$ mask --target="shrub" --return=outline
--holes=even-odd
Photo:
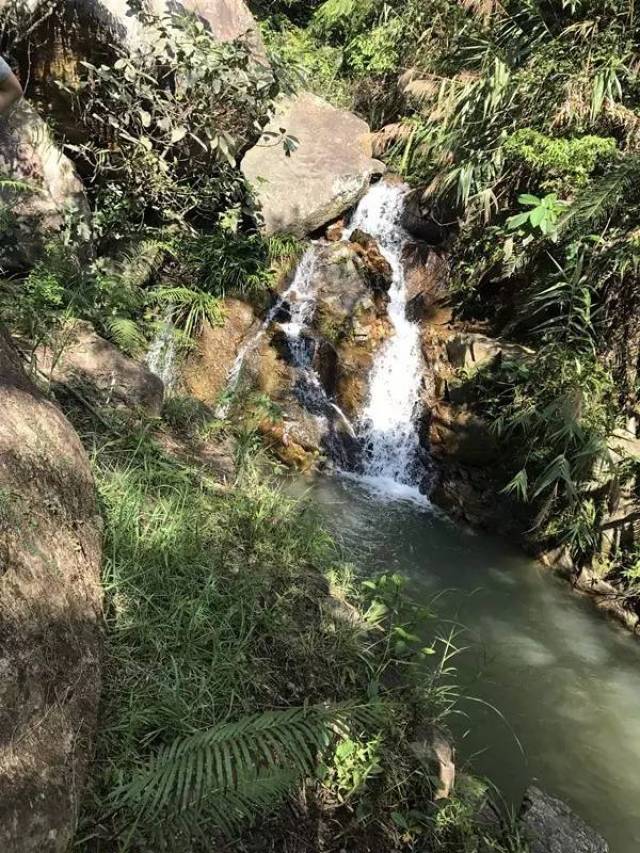
[[[247,48],[238,43],[218,42],[195,16],[173,14],[165,17],[143,17],[151,35],[139,49],[131,54],[120,51],[114,64],[98,66],[85,62],[86,76],[70,90],[76,120],[82,127],[88,142],[71,148],[84,162],[84,171],[93,176],[97,210],[96,223],[101,234],[118,237],[126,223],[179,223],[187,219],[214,221],[221,210],[247,202],[244,185],[235,167],[236,156],[259,132],[258,119],[268,111],[272,79],[268,70],[252,60]]]
[[[584,187],[597,167],[603,167],[614,158],[617,151],[617,145],[614,138],[589,135],[569,139],[561,138],[553,138],[531,128],[520,128],[505,141],[504,149],[505,155],[516,163],[523,163],[534,179],[542,179],[540,186],[544,188],[560,188],[564,186],[576,189]]]

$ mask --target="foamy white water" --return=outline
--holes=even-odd
[[[369,481],[379,480],[382,485],[392,483],[415,487],[419,447],[416,420],[419,411],[423,369],[418,326],[406,319],[406,287],[401,253],[409,237],[399,223],[408,189],[406,185],[381,182],[372,187],[360,203],[347,230],[347,234],[358,228],[371,235],[377,242],[382,253],[392,267],[393,279],[389,292],[388,314],[394,332],[377,355],[371,376],[369,397],[361,419],[363,436],[366,447],[364,474]]]
[[[149,347],[145,360],[150,371],[161,379],[164,384],[166,390],[170,390],[175,383],[177,374],[175,361],[176,355],[176,350],[173,324],[169,312],[165,318],[160,329]]]
[[[313,289],[313,274],[316,259],[315,246],[311,245],[304,253],[296,269],[293,280],[266,315],[259,329],[240,349],[227,378],[226,401],[220,405],[216,411],[216,417],[223,418],[227,416],[233,395],[237,388],[244,362],[248,354],[256,348],[285,302],[291,303],[291,318],[288,323],[282,324],[287,335],[298,339],[305,323],[312,313],[314,304]]]

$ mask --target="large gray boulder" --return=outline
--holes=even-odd
[[[256,21],[244,0],[144,0],[133,5],[141,8],[150,15],[159,16],[184,10],[196,13],[219,41],[227,42],[239,39],[244,40],[257,58],[266,59],[264,47]],[[95,27],[110,33],[115,43],[128,49],[135,49],[144,44],[148,36],[148,32],[128,0],[68,0],[61,11],[76,18],[84,30],[82,40],[85,45],[90,41]],[[44,25],[49,17],[47,0],[0,0],[0,15],[16,10],[23,16],[32,15],[37,26],[34,32],[39,35],[38,16]],[[73,33],[67,33],[72,41],[75,37]]]
[[[243,158],[241,169],[253,187],[264,217],[264,229],[267,234],[289,233],[302,237],[318,229],[357,203],[368,187],[372,176],[383,172],[384,166],[372,156],[371,136],[367,123],[348,111],[337,109],[319,97],[305,92],[281,99],[275,114],[265,129],[265,135]],[[282,130],[299,141],[296,150],[287,154],[280,138]]]
[[[566,803],[551,796],[531,785],[526,791],[519,819],[521,829],[530,846],[530,853],[608,853],[609,847],[605,840],[572,811]]]
[[[69,849],[91,753],[99,695],[102,598],[100,580],[101,528],[89,460],[74,429],[56,406],[44,397],[26,377],[8,338],[0,332],[0,598],[0,850],[10,853],[63,853]]]
[[[32,264],[40,255],[46,242],[67,223],[74,221],[74,226],[86,240],[89,236],[90,212],[83,186],[71,162],[54,143],[46,123],[26,101],[22,99],[10,112],[7,118],[0,118],[0,175],[14,183],[0,185],[0,208],[7,221],[3,225],[0,240],[0,263],[6,267],[13,268]]]
[[[267,56],[257,23],[244,0],[182,0],[182,6],[189,11],[195,12],[208,26],[215,37],[220,41],[227,42],[239,39],[245,43],[255,59],[263,64],[267,64]]]

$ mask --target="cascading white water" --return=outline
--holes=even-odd
[[[243,365],[248,354],[257,347],[273,321],[286,303],[291,303],[290,321],[284,325],[287,335],[299,339],[304,323],[313,308],[312,276],[315,265],[315,248],[313,244],[303,255],[296,269],[292,282],[267,313],[259,329],[239,350],[227,378],[226,399],[216,410],[216,417],[225,418],[228,414],[230,405],[239,382]]]
[[[315,343],[312,336],[305,334],[309,327],[316,305],[318,243],[314,241],[304,253],[297,267],[292,281],[266,316],[258,331],[240,349],[228,377],[226,396],[226,401],[217,408],[217,417],[227,417],[231,400],[239,382],[243,364],[248,354],[254,350],[280,312],[287,308],[288,320],[278,323],[284,335],[291,365],[295,368],[298,376],[294,392],[299,401],[311,417],[323,419],[327,422],[330,435],[335,433],[334,421],[337,416],[350,437],[355,439],[356,435],[352,424],[337,404],[330,400],[313,365]]]
[[[150,371],[161,379],[167,391],[171,390],[176,381],[176,351],[174,329],[170,313],[165,318],[148,351],[145,360]]]
[[[389,292],[388,316],[393,327],[393,334],[376,357],[371,377],[369,396],[362,418],[362,436],[365,446],[364,474],[369,480],[377,481],[382,490],[390,485],[416,487],[419,445],[416,427],[416,418],[419,410],[423,368],[418,326],[406,319],[406,291],[402,252],[408,238],[400,223],[408,186],[381,182],[373,187],[361,201],[346,232],[347,236],[357,227],[372,236],[392,268],[393,279]]]
[[[417,487],[419,464],[419,444],[415,421],[419,412],[423,367],[418,327],[406,319],[406,291],[402,255],[408,237],[400,223],[408,186],[381,182],[372,187],[360,203],[343,235],[345,241],[355,229],[361,229],[376,240],[393,273],[389,296],[388,316],[393,327],[393,334],[377,355],[371,375],[369,397],[357,432],[336,403],[329,399],[313,367],[314,351],[313,335],[306,334],[315,309],[317,280],[316,269],[319,243],[312,243],[302,257],[291,283],[267,315],[258,331],[241,349],[230,372],[227,387],[227,400],[231,398],[237,386],[245,358],[258,344],[280,312],[287,306],[290,318],[278,324],[284,333],[290,361],[297,374],[294,392],[306,412],[329,423],[332,432],[336,414],[351,437],[359,439],[364,447],[363,473],[357,477],[384,495],[425,502]],[[334,461],[338,464],[341,457],[341,444],[339,440],[334,446]],[[229,407],[229,401],[218,409],[218,416],[225,417]]]

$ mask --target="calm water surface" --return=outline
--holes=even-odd
[[[612,853],[640,853],[640,642],[604,621],[589,602],[573,594],[568,587],[501,541],[461,529],[428,508],[405,501],[384,501],[350,480],[325,478],[312,485],[313,500],[362,573],[399,572],[409,577],[412,596],[429,603],[438,595],[437,610],[444,617],[465,626],[458,643],[472,648],[456,659],[463,691],[497,706],[508,722],[478,703],[465,703],[468,719],[459,723],[458,760],[471,760],[475,771],[495,783],[509,801],[516,803],[531,780],[568,802],[608,839]]]

